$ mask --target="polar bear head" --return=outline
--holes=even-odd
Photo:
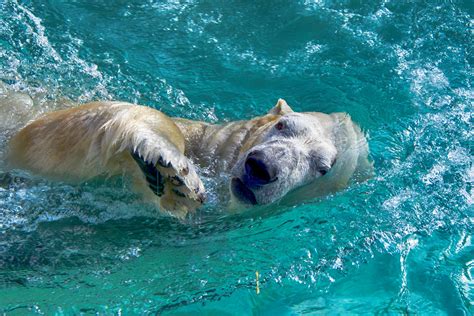
[[[262,126],[258,126],[242,149],[236,163],[232,169],[231,191],[234,198],[241,202],[248,204],[266,204],[274,202],[287,194],[291,190],[310,184],[319,178],[326,177],[335,163],[338,152],[335,142],[334,127],[334,120],[332,116],[321,113],[298,113],[293,111],[284,100],[280,99],[275,107],[264,117],[257,122]]]

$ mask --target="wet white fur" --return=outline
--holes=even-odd
[[[161,209],[168,211],[175,216],[182,217],[197,207],[198,193],[205,190],[191,160],[210,169],[216,174],[232,170],[233,176],[239,176],[248,152],[257,149],[279,152],[278,147],[284,146],[288,154],[278,158],[279,180],[265,188],[254,193],[260,203],[270,203],[283,197],[290,191],[298,191],[297,196],[306,198],[323,194],[345,187],[351,178],[356,179],[359,174],[361,179],[371,173],[372,167],[367,159],[368,147],[364,135],[346,114],[296,113],[281,98],[275,107],[265,115],[251,120],[218,125],[182,119],[173,119],[151,108],[120,102],[96,102],[70,109],[50,113],[31,122],[17,133],[10,142],[9,160],[12,167],[25,169],[50,178],[73,181],[83,181],[103,174],[108,176],[118,174],[130,176],[136,184],[135,189],[161,205]],[[161,171],[182,175],[185,169],[183,193],[187,195],[183,198],[172,193],[172,184],[166,183],[165,196],[158,198],[152,195],[139,168],[130,155],[130,151],[138,151],[145,160],[156,164],[159,158],[172,165],[171,169]],[[275,131],[274,124],[283,119],[295,133],[282,133]],[[330,164],[335,158],[336,162],[326,176],[321,176],[318,168]],[[315,154],[318,164],[311,162]]]

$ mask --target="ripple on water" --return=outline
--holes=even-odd
[[[296,110],[347,111],[367,132],[377,175],[372,179],[329,197],[289,207],[278,205],[234,215],[225,215],[219,191],[223,179],[205,179],[211,198],[210,206],[185,223],[161,217],[127,190],[126,180],[112,179],[75,186],[49,182],[18,171],[6,171],[0,162],[0,303],[6,311],[41,313],[119,312],[126,313],[160,312],[166,313],[206,311],[223,312],[233,305],[236,313],[252,311],[256,313],[395,313],[468,314],[473,312],[473,225],[472,108],[473,94],[471,86],[469,15],[463,4],[424,5],[391,1],[379,3],[340,3],[320,1],[298,1],[279,6],[272,2],[257,3],[176,1],[117,4],[76,2],[20,3],[14,0],[0,3],[0,154],[4,152],[7,139],[20,125],[41,113],[96,99],[119,99],[153,106],[173,115],[214,122],[242,119],[261,114],[279,97],[286,97]],[[260,273],[260,295],[255,295],[255,271]]]

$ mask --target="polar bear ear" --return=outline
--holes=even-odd
[[[280,99],[276,102],[278,103],[267,113],[269,114],[278,115],[282,115],[293,112],[293,111],[284,99]]]

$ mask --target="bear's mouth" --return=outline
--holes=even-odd
[[[236,198],[242,202],[253,205],[257,205],[257,201],[254,193],[247,187],[245,185],[239,178],[235,177],[231,179],[231,188],[232,192]]]

